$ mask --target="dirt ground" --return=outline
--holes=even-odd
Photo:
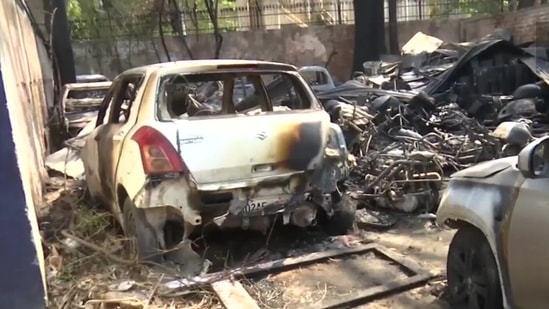
[[[173,279],[166,271],[158,271],[160,266],[143,265],[125,256],[124,241],[119,229],[108,213],[86,201],[80,184],[58,178],[51,180],[46,201],[38,215],[46,257],[50,307],[58,309],[79,307],[89,309],[126,308],[131,309],[146,308],[223,308],[216,296],[207,288],[190,291],[180,291],[165,288],[164,282]],[[373,241],[385,247],[396,256],[402,256],[414,261],[432,274],[441,276],[423,287],[360,306],[355,308],[447,308],[443,299],[445,265],[447,248],[453,234],[452,230],[444,230],[434,225],[432,220],[404,217],[388,230],[359,229],[352,235],[333,238],[325,235],[320,229],[305,231],[296,228],[276,226],[268,236],[239,231],[213,234],[196,241],[196,250],[213,263],[208,272],[224,270],[267,261],[337,248],[346,248]],[[402,277],[403,273],[395,265],[366,254],[330,260],[289,271],[273,274],[259,278],[243,279],[242,283],[261,308],[299,308],[320,305],[327,300],[333,299]]]
[[[324,263],[317,263],[294,270],[281,272],[247,282],[246,287],[249,293],[262,308],[299,308],[320,306],[324,303],[347,297],[367,288],[378,286],[393,280],[402,279],[407,277],[397,265],[373,256],[369,253],[364,255],[353,255],[349,257],[332,259]],[[403,218],[389,230],[385,231],[359,230],[357,234],[332,242],[332,248],[343,244],[352,246],[359,242],[373,242],[382,246],[394,256],[410,260],[437,278],[427,284],[409,291],[361,305],[354,308],[414,308],[439,309],[448,308],[443,296],[445,285],[445,268],[447,249],[454,231],[437,227],[431,220],[408,218]]]
[[[369,288],[377,286],[386,282],[388,278],[395,279],[403,279],[407,277],[397,266],[376,257],[373,253],[369,253],[348,257],[331,259],[326,262],[316,263],[290,271],[286,271],[263,278],[247,282],[247,290],[263,308],[289,308],[287,309],[321,306],[330,301],[336,301],[347,298]]]
[[[455,231],[446,229],[441,229],[429,220],[411,220],[403,220],[392,229],[384,232],[369,232],[369,237],[373,239],[378,243],[388,248],[397,256],[403,256],[413,260],[434,275],[440,275],[440,279],[432,281],[425,286],[358,307],[362,309],[368,308],[373,309],[389,308],[398,309],[403,308],[410,309],[414,308],[429,309],[444,309],[449,308],[447,304],[442,298],[445,286],[445,279],[447,249]]]

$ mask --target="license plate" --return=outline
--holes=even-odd
[[[251,199],[249,200],[247,206],[243,209],[243,213],[255,213],[259,212],[269,205],[273,203],[275,203],[284,199],[284,198],[281,197],[277,198],[269,198]]]

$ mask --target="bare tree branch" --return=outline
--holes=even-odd
[[[162,24],[163,22],[162,15],[163,17],[163,12],[166,0],[161,0],[161,3],[160,8],[158,12],[158,24],[159,32],[162,44],[168,61],[171,62],[171,57],[166,43]]]
[[[170,8],[169,12],[170,20],[171,27],[178,36],[184,47],[190,59],[194,59],[192,52],[186,40],[186,32],[184,28],[185,19],[186,15],[186,10],[182,11],[179,7],[177,0],[168,0],[168,4]],[[183,19],[182,17],[183,14]]]
[[[205,0],[205,4],[211,22],[213,26],[215,42],[215,49],[214,58],[219,59],[223,41],[223,37],[220,32],[218,20],[218,10],[219,0]]]

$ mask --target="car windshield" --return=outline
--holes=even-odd
[[[69,90],[68,94],[67,95],[67,99],[103,99],[107,94],[109,90],[109,87],[106,87],[102,88],[95,88],[81,89],[77,89]]]
[[[318,71],[305,70],[300,72],[300,73],[309,85],[322,85],[327,84],[327,80],[326,76],[324,72]]]
[[[161,80],[158,95],[158,104],[159,118],[164,120],[203,116],[217,116],[233,114],[246,115],[253,115],[271,112],[281,112],[299,109],[310,109],[314,103],[305,90],[303,84],[297,76],[289,73],[273,72],[224,72],[222,73],[178,74],[165,76]]]

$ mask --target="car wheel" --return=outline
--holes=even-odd
[[[125,234],[128,239],[127,250],[129,255],[134,258],[136,257],[140,260],[153,261],[151,262],[162,263],[162,254],[159,253],[160,249],[159,242],[154,231],[146,221],[145,216],[142,209],[138,209],[130,198],[128,196],[124,202],[123,206],[124,230]]]
[[[454,236],[450,245],[447,260],[447,276],[450,304],[452,308],[485,309],[498,309],[503,308],[502,301],[502,295],[498,270],[495,258],[492,252],[488,242],[481,231],[473,227],[468,226],[459,229]]]
[[[333,206],[333,213],[331,217],[327,220],[326,225],[326,229],[329,234],[334,236],[347,234],[351,230],[353,229],[355,221],[355,216],[357,208],[357,202],[351,197],[347,194],[341,194],[337,192],[332,193],[332,198],[335,202]]]

